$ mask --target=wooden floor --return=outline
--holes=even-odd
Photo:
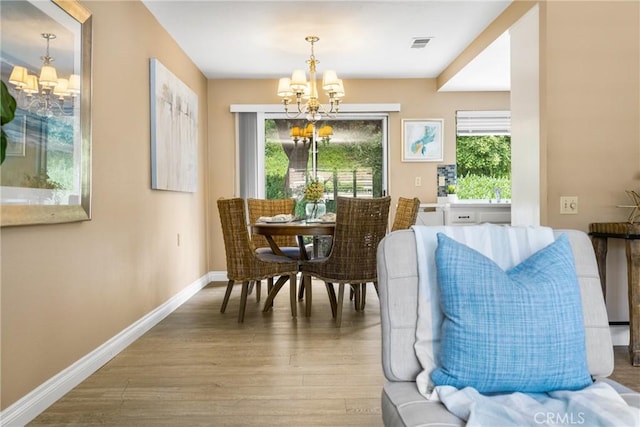
[[[608,377],[636,391],[640,391],[640,367],[634,367],[631,365],[630,358],[628,351],[628,346],[614,346],[614,358],[615,368],[613,373]]]
[[[279,292],[273,312],[262,314],[266,286],[263,282],[261,304],[255,303],[255,292],[250,296],[243,325],[237,323],[240,287],[236,285],[225,314],[219,312],[226,283],[216,283],[205,288],[120,354],[36,418],[30,425],[47,425],[190,426],[382,426],[380,407],[381,388],[384,381],[381,365],[379,304],[373,286],[369,285],[365,311],[358,313],[345,303],[341,329],[335,329],[324,285],[314,286],[312,317],[304,318],[304,304],[299,302],[297,320],[291,319],[287,285]]]
[[[244,325],[236,323],[240,287],[235,290],[225,315],[219,312],[225,283],[209,285],[124,351],[36,418],[30,425],[205,426],[381,426],[380,397],[384,379],[381,368],[379,307],[375,292],[370,284],[365,313],[357,313],[345,302],[342,329],[334,329],[324,285],[315,287],[312,317],[291,319],[288,303],[288,289],[282,288],[272,312],[263,314],[253,295],[248,303]],[[640,391],[640,368],[631,367],[624,347],[615,347],[616,370],[611,377],[630,387]],[[298,312],[303,313],[303,304],[299,303]]]

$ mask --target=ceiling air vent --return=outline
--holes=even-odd
[[[431,41],[432,37],[414,37],[411,46],[411,48],[423,48]]]

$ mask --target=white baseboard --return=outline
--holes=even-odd
[[[185,288],[166,302],[137,321],[103,344],[36,388],[0,413],[0,426],[13,427],[23,426],[30,422],[51,405],[87,378],[132,343],[170,314],[204,287],[211,281],[227,281],[226,272],[209,272]]]
[[[209,281],[224,282],[228,282],[227,272],[225,271],[211,271],[213,272],[209,272]]]
[[[628,346],[630,341],[629,325],[610,325],[610,331],[612,339],[613,346]]]

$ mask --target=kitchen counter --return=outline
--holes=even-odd
[[[511,208],[511,201],[507,199],[507,200],[499,202],[495,200],[483,199],[474,199],[472,200],[460,200],[454,203],[450,203],[449,206],[454,208],[463,207],[461,208],[476,207],[495,207],[502,208],[506,207]]]
[[[476,199],[472,200],[459,200],[453,203],[421,203],[416,224],[427,225],[463,225],[485,223],[509,224],[511,221],[511,201],[508,199],[501,201],[486,199]]]

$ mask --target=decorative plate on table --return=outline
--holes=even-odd
[[[292,215],[288,214],[281,214],[271,217],[263,217],[259,218],[259,222],[263,222],[271,224],[278,223],[288,223],[293,221],[297,219]]]

